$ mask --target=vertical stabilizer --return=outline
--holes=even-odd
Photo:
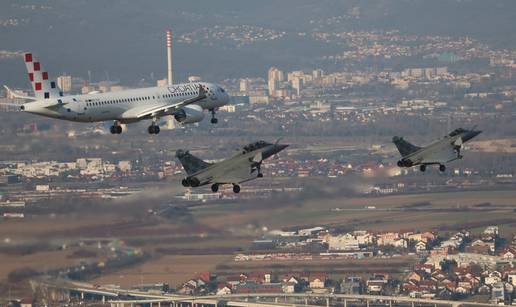
[[[180,161],[183,167],[187,173],[189,175],[193,174],[201,170],[206,168],[211,165],[211,164],[204,161],[203,160],[192,155],[187,151],[181,150],[176,151],[176,156]]]
[[[58,88],[56,82],[49,80],[49,76],[48,72],[44,70],[40,62],[35,59],[31,53],[24,53],[24,59],[28,74],[29,82],[30,80],[36,99],[48,99],[63,96],[62,92]]]
[[[410,143],[406,141],[401,137],[396,136],[394,137],[393,138],[393,142],[402,156],[406,156],[415,152],[421,149],[421,148]]]

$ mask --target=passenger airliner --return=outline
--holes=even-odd
[[[216,124],[215,112],[217,108],[228,104],[230,97],[222,87],[214,84],[201,82],[177,84],[171,86],[134,89],[115,92],[102,93],[94,92],[83,95],[70,95],[66,96],[59,90],[55,81],[50,81],[48,73],[31,53],[25,53],[24,57],[29,79],[32,85],[35,97],[18,95],[11,91],[14,97],[32,100],[32,102],[25,103],[20,106],[21,110],[27,112],[48,117],[78,122],[92,122],[113,121],[110,131],[113,135],[122,133],[121,124],[127,124],[145,120],[152,121],[147,131],[151,134],[158,134],[160,129],[157,123],[160,117],[171,115],[181,124],[188,124],[202,121],[204,117],[204,110],[209,110],[212,116],[211,123]]]

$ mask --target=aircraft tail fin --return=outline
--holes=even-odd
[[[31,53],[24,53],[24,60],[25,62],[29,80],[31,83],[36,99],[48,99],[63,96],[63,93],[58,89],[56,81],[49,80],[49,76],[48,72],[44,70],[40,62],[35,59]]]
[[[410,143],[406,141],[401,137],[396,136],[394,137],[393,138],[393,142],[402,156],[405,156],[415,152],[421,149],[421,148]]]
[[[183,167],[187,173],[189,175],[193,174],[201,170],[206,168],[212,164],[207,162],[206,162],[199,158],[194,156],[187,151],[183,150],[179,150],[176,152],[176,156],[179,160]]]

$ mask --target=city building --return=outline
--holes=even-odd
[[[69,93],[71,91],[72,87],[72,77],[69,75],[62,75],[57,77],[57,84],[60,89],[65,93]]]
[[[246,79],[240,79],[239,85],[239,89],[241,93],[247,93],[249,90],[249,79],[245,78]]]
[[[284,73],[280,70],[275,67],[271,67],[268,72],[268,84],[269,96],[276,97],[278,97],[278,91],[280,88],[281,84],[284,80]]]

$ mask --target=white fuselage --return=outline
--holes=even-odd
[[[206,98],[195,102],[200,108],[209,110],[217,108],[229,103],[229,96],[222,87],[211,83],[203,83],[198,82],[179,84],[170,86],[135,89],[104,93],[94,93],[82,95],[74,95],[34,101],[23,105],[23,110],[27,112],[54,118],[79,122],[96,122],[114,120],[123,123],[129,123],[144,119],[134,116],[141,111],[173,104],[197,97],[199,93],[199,86],[202,85],[206,90]],[[160,116],[173,115],[172,111],[170,114],[160,114]]]

